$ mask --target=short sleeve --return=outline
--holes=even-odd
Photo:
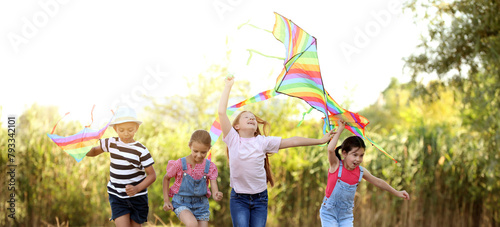
[[[211,162],[210,164],[209,171],[207,175],[207,178],[210,180],[216,180],[218,176],[218,170],[215,164],[216,163]]]
[[[99,140],[100,144],[100,148],[105,152],[109,152],[109,142],[110,138],[104,138],[106,139],[101,139]]]
[[[176,160],[169,160],[166,169],[167,173],[167,177],[169,178],[173,178],[176,176],[177,172],[182,170],[182,166],[181,161],[180,159]]]
[[[281,142],[281,137],[267,136],[269,137],[264,137],[264,142],[261,144],[265,147],[262,147],[265,153],[277,153],[279,149]]]
[[[145,168],[150,166],[154,164],[154,161],[148,149],[146,147],[142,153],[140,159],[141,165],[145,167]]]
[[[224,137],[223,136],[223,140],[227,145],[229,147],[236,143],[237,143],[239,136],[238,132],[232,127],[231,128],[228,134]]]

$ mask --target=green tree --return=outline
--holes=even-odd
[[[414,10],[417,20],[428,22],[428,34],[423,38],[419,54],[414,54],[406,59],[408,67],[412,72],[414,79],[427,73],[436,73],[445,83],[456,88],[454,91],[461,94],[456,96],[462,98],[462,106],[457,106],[462,112],[463,123],[467,125],[469,133],[479,135],[473,138],[481,145],[475,149],[482,149],[481,154],[475,162],[470,163],[474,172],[474,183],[480,190],[469,192],[473,199],[474,224],[481,225],[483,212],[500,208],[499,198],[488,195],[500,193],[500,184],[492,179],[498,179],[500,170],[498,148],[500,144],[500,120],[500,101],[500,71],[499,67],[500,57],[500,2],[485,0],[459,1],[446,1],[436,0],[426,1],[414,0],[407,4],[409,8]],[[418,91],[430,94],[434,91],[419,87]],[[497,212],[493,218],[496,223],[500,222],[500,216]],[[419,12],[425,12],[422,16]]]

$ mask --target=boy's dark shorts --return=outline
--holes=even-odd
[[[119,217],[130,213],[130,218],[137,223],[140,224],[147,222],[147,218],[149,209],[148,202],[148,198],[147,194],[139,196],[128,198],[120,198],[112,194],[108,193],[109,197],[109,201],[111,206],[112,214],[111,220],[114,220]]]

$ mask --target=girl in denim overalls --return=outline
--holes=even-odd
[[[355,193],[358,185],[362,178],[380,188],[390,192],[396,196],[409,200],[409,195],[405,190],[399,191],[396,190],[384,181],[374,176],[360,165],[362,161],[366,147],[362,139],[356,136],[346,138],[341,146],[335,148],[341,133],[345,127],[345,122],[339,119],[338,123],[339,127],[336,133],[330,142],[328,149],[328,156],[330,165],[328,175],[328,181],[325,196],[322,203],[320,211],[320,215],[322,226],[353,226],[353,213]],[[341,148],[343,160],[338,152]]]
[[[189,143],[191,154],[175,161],[169,160],[167,167],[167,172],[164,177],[163,184],[164,204],[163,209],[166,211],[173,210],[179,219],[187,226],[208,226],[209,217],[210,215],[208,198],[212,195],[216,201],[220,201],[224,195],[218,189],[216,178],[218,174],[215,164],[205,158],[211,146],[211,138],[209,133],[204,130],[196,130],[193,134]],[[175,183],[169,189],[170,179],[175,177]],[[209,179],[211,184],[211,193],[208,187],[208,183]],[[173,197],[171,203],[169,197]]]

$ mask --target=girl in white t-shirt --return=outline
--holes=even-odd
[[[273,186],[273,181],[270,167],[268,159],[268,153],[277,153],[279,149],[293,147],[324,144],[330,140],[333,136],[333,130],[326,134],[320,139],[316,139],[300,137],[294,137],[283,139],[279,137],[263,136],[258,126],[262,124],[266,130],[270,124],[248,111],[241,112],[234,120],[232,125],[226,113],[229,95],[234,81],[234,77],[227,77],[225,81],[225,87],[220,100],[218,111],[221,126],[223,134],[223,141],[227,144],[230,169],[230,185],[232,188],[230,200],[230,208],[233,226],[265,226],[267,219],[268,196],[267,193],[267,181]]]

